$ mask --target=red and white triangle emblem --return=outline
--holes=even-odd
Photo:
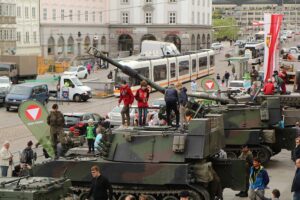
[[[206,82],[205,85],[208,89],[210,89],[214,88],[214,82],[210,80]]]
[[[41,108],[39,106],[35,105],[32,105],[28,106],[28,107],[25,112],[25,114],[28,120],[33,121],[38,120],[41,116]]]

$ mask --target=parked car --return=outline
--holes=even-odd
[[[5,105],[7,112],[8,110],[9,112],[10,108],[17,108],[19,107],[21,103],[27,100],[34,100],[38,101],[43,104],[44,104],[48,103],[49,95],[48,87],[47,84],[39,83],[22,83],[24,84],[14,85],[12,88],[6,96],[5,101]]]
[[[12,85],[12,83],[9,78],[10,77],[5,76],[1,76],[0,79],[0,104],[3,105],[5,101],[5,98],[8,93],[9,92]]]
[[[86,127],[89,119],[93,119],[94,123],[94,124],[98,124],[105,119],[98,114],[96,113],[63,113],[65,121],[64,129],[65,131],[69,131],[73,132],[76,136],[77,134],[81,135],[84,135],[86,131]],[[78,131],[78,133],[76,133],[74,132]]]
[[[224,45],[220,43],[213,43],[212,42],[211,49],[216,50],[222,50],[224,47]]]
[[[228,86],[228,90],[235,90],[243,92],[249,92],[251,87],[251,81],[249,80],[234,80],[230,81]]]
[[[71,66],[68,71],[65,71],[64,74],[66,75],[70,75],[77,76],[77,77],[82,79],[82,78],[86,79],[88,75],[88,72],[86,67],[82,66]]]
[[[111,126],[114,127],[114,126],[118,126],[122,125],[122,120],[121,113],[123,106],[124,105],[120,105],[113,108],[112,111],[107,114],[108,121],[109,121]],[[130,109],[130,124],[133,125],[134,125],[134,120],[135,120],[137,116],[138,110],[136,106],[132,106]]]

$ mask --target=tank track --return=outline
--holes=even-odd
[[[190,200],[210,200],[210,198],[209,194],[205,188],[201,187],[197,187],[198,192],[191,188],[185,187],[181,187],[183,188],[178,187],[174,189],[168,188],[150,188],[146,189],[140,186],[138,187],[124,188],[124,186],[115,186],[114,184],[113,188],[114,192],[114,200],[124,200],[127,195],[132,195],[136,197],[137,200],[140,195],[147,195],[149,200],[180,200],[179,196],[180,192],[184,190],[189,192],[190,194]],[[71,189],[74,193],[78,195],[80,200],[85,200],[89,189],[88,187],[72,187]]]

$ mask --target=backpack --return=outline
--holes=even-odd
[[[20,157],[20,162],[23,163],[27,163],[30,158],[28,157],[30,157],[29,152],[27,149],[24,149],[21,154]]]

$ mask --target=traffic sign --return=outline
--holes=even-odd
[[[202,78],[201,85],[202,89],[205,91],[214,91],[219,90],[219,87],[217,82],[212,78],[204,78],[203,80]]]
[[[210,90],[213,88],[214,88],[214,82],[210,80],[207,80],[205,83],[205,87]]]
[[[39,106],[32,104],[33,105],[29,105],[26,110],[25,112],[25,116],[26,116],[28,120],[32,121],[39,120],[41,116],[42,112],[42,110]]]

